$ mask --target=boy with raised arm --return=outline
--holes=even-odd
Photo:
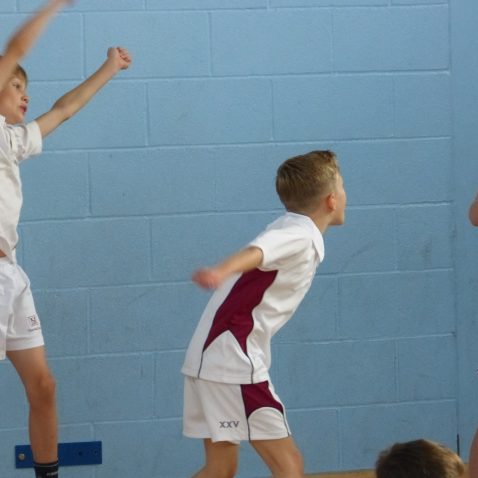
[[[23,124],[28,109],[27,80],[26,72],[17,64],[31,48],[54,13],[69,2],[65,0],[51,0],[19,30],[8,43],[4,55],[0,59],[0,360],[7,356],[17,371],[24,385],[29,404],[29,434],[35,465],[36,478],[58,478],[58,445],[55,382],[47,363],[40,321],[36,313],[28,278],[17,262],[15,251],[18,240],[17,230],[22,202],[21,182],[19,172],[19,162],[42,151],[42,139],[76,113],[112,78],[121,70],[128,68],[131,60],[127,50],[120,48],[110,48],[105,62],[91,77],[59,99],[48,112],[28,124]]]

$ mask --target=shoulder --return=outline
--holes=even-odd
[[[319,231],[311,220],[306,216],[291,213],[287,213],[272,222],[258,235],[256,239],[276,238],[276,240],[280,238],[285,241],[295,238],[301,240],[305,243],[321,235]]]
[[[315,249],[315,250],[319,257],[320,263],[323,259],[325,254],[324,251],[324,240],[321,232],[311,218],[304,215],[293,213],[288,213],[282,217],[283,219],[280,226],[282,233],[291,240],[293,240],[298,243],[301,247]]]
[[[41,139],[41,134],[39,126],[36,120],[27,123],[12,125],[7,125],[7,128],[15,132],[16,136],[23,136],[26,134],[35,139]]]
[[[4,117],[0,115],[0,131],[3,137],[5,135],[8,129],[8,125],[7,125],[5,117]]]
[[[1,150],[4,154],[12,149],[11,131],[6,123],[4,116],[0,116],[0,148]]]
[[[12,134],[13,142],[15,142],[14,148],[19,160],[25,159],[30,156],[38,154],[41,152],[43,142],[41,132],[38,124],[35,120],[30,123],[12,126]]]
[[[308,240],[312,240],[314,242],[322,242],[323,240],[321,232],[310,218],[304,215],[293,213],[287,213],[279,218],[268,226],[264,232],[270,231],[277,231],[277,233],[281,233],[287,236],[298,236]]]
[[[313,228],[315,226],[308,217],[302,216],[305,220],[286,214],[273,222],[248,245],[260,248],[263,254],[262,270],[282,267],[290,260],[297,260],[298,256],[308,257],[315,257],[315,248],[321,260],[323,256],[322,248],[320,245],[320,239],[315,237]],[[308,222],[308,220],[313,224],[311,228]]]

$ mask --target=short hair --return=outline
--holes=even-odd
[[[28,84],[28,76],[24,68],[19,64],[17,64],[15,70],[13,74],[13,76],[19,76],[23,78],[26,84],[27,82]],[[2,56],[3,55],[0,55],[0,59]]]
[[[280,199],[288,211],[295,212],[306,212],[316,206],[320,198],[333,191],[336,179],[340,174],[340,170],[335,153],[328,150],[318,150],[290,158],[283,163],[278,169],[276,179],[276,189]]]
[[[448,448],[440,444],[427,440],[422,439],[403,443],[397,443],[388,449],[381,452],[376,463],[376,478],[459,478],[463,476],[465,470],[463,462],[458,455]]]

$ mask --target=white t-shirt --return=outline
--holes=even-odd
[[[33,155],[41,153],[42,147],[42,136],[38,124],[34,121],[26,125],[7,125],[4,117],[0,115],[0,250],[13,260],[13,251],[18,241],[17,229],[23,200],[19,170],[19,162]]]
[[[271,362],[270,342],[272,337],[292,316],[310,287],[317,267],[324,257],[324,243],[320,231],[309,217],[293,213],[287,213],[272,223],[248,245],[260,248],[263,253],[263,261],[260,267],[246,273],[233,275],[216,290],[205,309],[190,343],[182,370],[185,375],[217,382],[237,384],[250,384],[269,380],[269,370]]]

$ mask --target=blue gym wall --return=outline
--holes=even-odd
[[[275,340],[273,376],[309,472],[372,468],[378,451],[395,441],[427,436],[456,449],[459,433],[464,459],[478,418],[476,327],[478,231],[467,224],[467,207],[478,186],[477,143],[478,9],[473,0],[181,0],[78,0],[75,6],[59,16],[24,64],[30,74],[31,118],[41,113],[58,97],[94,71],[111,45],[125,45],[135,57],[131,70],[121,73],[77,116],[46,140],[42,157],[23,164],[25,202],[21,226],[20,261],[29,274],[46,338],[51,366],[57,378],[62,442],[102,440],[104,462],[102,466],[63,469],[62,478],[187,477],[202,464],[202,444],[181,437],[182,378],[179,372],[184,350],[209,295],[190,284],[190,272],[242,246],[282,211],[274,190],[274,171],[285,158],[317,148],[333,148],[339,155],[349,199],[346,225],[326,233],[326,259],[302,307]],[[27,443],[27,407],[20,384],[9,362],[0,363],[0,460],[3,477],[28,477],[32,471],[14,471],[13,446]],[[40,3],[35,0],[3,0],[0,5],[0,38],[3,44],[12,29]],[[241,459],[239,478],[265,477],[268,473],[246,444]]]

